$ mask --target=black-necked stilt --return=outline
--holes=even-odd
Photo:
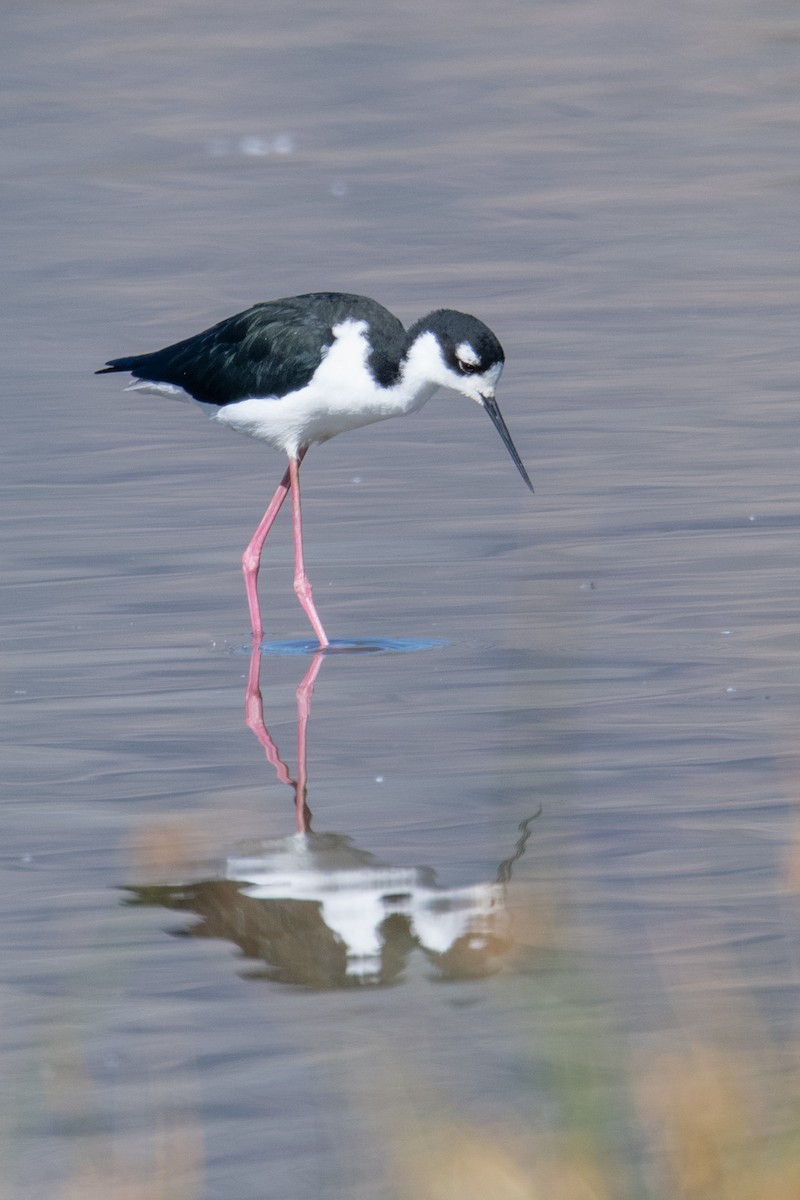
[[[243,569],[253,634],[260,638],[263,628],[257,593],[257,579],[263,543],[289,491],[292,495],[295,566],[294,589],[323,648],[330,644],[315,607],[303,560],[299,467],[310,445],[323,442],[339,433],[420,409],[439,386],[451,388],[485,407],[527,486],[534,490],[497,405],[494,391],[504,364],[504,351],[492,331],[476,317],[442,308],[417,321],[408,331],[388,310],[369,298],[343,293],[315,293],[258,304],[194,336],[153,353],[110,360],[97,374],[128,371],[136,380],[125,389],[196,400],[216,421],[266,442],[289,455],[289,467],[243,555]]]

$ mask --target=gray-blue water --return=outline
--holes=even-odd
[[[568,1119],[560,1077],[571,1054],[604,1098],[630,1094],[619,1064],[709,1040],[797,1042],[799,848],[797,815],[798,627],[798,15],[791,4],[473,3],[141,3],[129,6],[27,0],[3,14],[3,419],[0,529],[3,685],[0,1070],[3,1078],[1,1191],[12,1197],[179,1196],[247,1200],[448,1198],[435,1152],[485,1144],[474,1196],[535,1195],[536,1166],[508,1173]],[[277,454],[215,428],[188,406],[123,394],[119,379],[92,377],[107,357],[155,349],[261,300],[321,288],[365,292],[408,321],[441,304],[476,313],[498,333],[508,356],[498,398],[537,492],[528,494],[486,417],[468,401],[441,393],[418,416],[362,429],[311,452],[303,469],[307,566],[331,637],[441,642],[419,653],[330,655],[304,702],[311,834],[296,838],[298,687],[312,659],[278,655],[261,660],[264,724],[279,759],[244,724],[248,629],[238,558],[285,466]],[[261,582],[270,642],[310,636],[292,589],[289,519],[270,538]],[[614,1116],[607,1138],[624,1160],[649,1159],[645,1118]]]

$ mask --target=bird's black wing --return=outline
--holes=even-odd
[[[373,320],[376,312],[397,326],[396,336],[403,337],[402,325],[385,310],[365,298],[337,293],[323,293],[258,304],[194,336],[153,353],[110,360],[99,373],[128,371],[140,380],[172,384],[182,388],[196,400],[222,406],[251,397],[281,397],[308,384],[319,364],[324,350],[333,343],[332,325],[347,318]]]

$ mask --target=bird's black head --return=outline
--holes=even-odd
[[[420,319],[408,332],[405,358],[409,369],[427,382],[452,389],[482,404],[486,396],[493,396],[504,364],[504,353],[498,340],[487,326],[472,316],[452,310],[439,309]]]
[[[499,377],[505,358],[500,342],[488,326],[471,315],[448,309],[439,309],[421,319],[409,332],[409,342],[425,331],[433,333],[439,344],[444,363],[455,376],[465,378],[493,375],[493,385]]]
[[[533,486],[509,433],[496,402],[495,391],[505,360],[503,349],[494,333],[474,316],[443,308],[433,312],[416,323],[408,333],[406,356],[409,365],[413,356],[418,373],[432,383],[452,389],[474,400],[485,408],[526,484],[533,491]]]

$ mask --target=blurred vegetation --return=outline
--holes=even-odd
[[[537,959],[549,977],[550,1003],[537,1012],[538,1062],[548,1079],[549,1129],[526,1128],[524,1119],[494,1127],[479,1127],[453,1118],[451,1113],[417,1112],[413,1123],[402,1109],[392,1114],[393,1183],[398,1200],[637,1200],[800,1200],[800,1046],[775,1045],[746,1002],[747,980],[730,978],[731,1001],[703,1033],[678,1026],[654,1038],[631,1033],[611,1034],[607,1001],[595,979],[583,978],[568,949],[569,935],[551,909],[543,918],[541,906],[517,919],[517,939],[529,973]]]

